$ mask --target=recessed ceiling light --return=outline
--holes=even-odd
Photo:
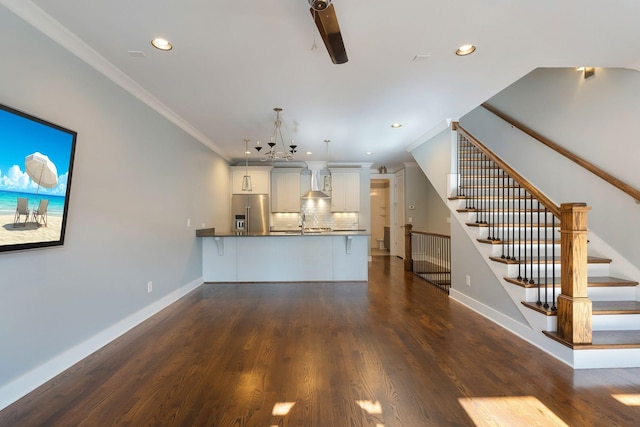
[[[399,128],[403,125],[399,123],[394,123],[390,125],[392,126],[390,127],[395,128]]]
[[[154,38],[151,42],[152,45],[158,49],[161,50],[167,51],[172,49],[172,45],[171,44],[168,40],[161,38]]]
[[[369,151],[364,154],[368,155],[372,155],[373,153],[374,152]]]
[[[307,151],[306,154],[307,155],[311,155],[314,154],[310,151]]]
[[[464,56],[468,55],[472,53],[476,50],[476,46],[475,46],[471,44],[466,44],[459,47],[456,52],[456,55],[460,56]]]

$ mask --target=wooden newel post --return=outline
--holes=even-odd
[[[411,234],[412,228],[412,224],[405,224],[404,228],[405,230],[405,248],[404,267],[405,271],[413,271],[412,249]]]
[[[575,344],[590,344],[592,340],[592,303],[587,294],[587,214],[590,209],[585,203],[562,203],[560,216],[561,226],[561,293],[558,297],[558,313],[557,317],[558,327],[558,335],[562,339]]]

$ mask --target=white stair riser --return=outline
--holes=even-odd
[[[554,238],[556,244],[560,244],[560,237],[559,228],[545,227],[536,228],[524,227],[512,227],[508,228],[504,227],[493,227],[489,224],[488,226],[478,227],[478,238],[484,238],[495,237],[499,239],[507,241],[518,240],[531,240],[538,241],[538,239],[551,241]],[[495,236],[490,236],[491,233]]]
[[[609,276],[609,264],[589,264],[587,267],[587,276],[594,277]],[[519,274],[518,265],[514,264],[507,264],[507,274],[504,276],[516,278]],[[529,275],[533,275],[534,279],[538,277],[538,266],[534,264],[533,267],[533,273],[531,274],[531,266],[527,265],[526,273]],[[561,266],[555,263],[554,268],[556,277],[560,277],[560,270]],[[548,266],[547,277],[549,279],[552,275],[551,266]],[[540,277],[544,277],[544,265],[542,265],[541,270]],[[524,265],[522,265],[520,269],[521,275],[524,271]]]
[[[588,297],[593,301],[615,301],[634,300],[635,290],[633,287],[589,287],[587,290]],[[536,287],[525,289],[525,301],[537,301],[538,295],[538,291]],[[555,293],[556,299],[561,290],[560,284],[555,287]],[[548,287],[548,299],[551,300],[552,296],[552,289]],[[541,290],[541,299],[544,300],[544,287]]]
[[[587,293],[590,299],[594,301],[631,301],[635,300],[635,295],[636,291],[635,287],[588,287]],[[636,326],[640,329],[640,322]]]
[[[491,251],[493,256],[501,257],[502,255],[509,256],[513,255],[518,259],[522,258],[523,259],[529,258],[532,253],[534,258],[540,258],[544,257],[548,254],[549,257],[554,256],[559,258],[560,252],[560,247],[559,243],[555,245],[542,245],[539,247],[534,242],[533,253],[530,244],[515,245],[509,244],[505,247],[499,244],[491,244]]]
[[[467,212],[467,222],[473,223],[476,222],[482,222],[486,217],[487,223],[490,218],[491,223],[502,224],[524,223],[526,224],[532,222],[530,213],[521,212],[514,212],[498,211],[492,213],[492,215],[475,212]],[[539,221],[543,224],[550,224],[553,220],[553,215],[550,213],[541,213]],[[538,222],[537,212],[533,220],[534,224]],[[559,225],[559,222],[555,223]]]
[[[619,314],[615,315],[592,315],[592,329],[596,331],[632,330],[637,330],[640,324],[640,314]]]

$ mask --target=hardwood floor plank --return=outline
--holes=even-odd
[[[611,396],[615,394],[640,394],[640,369],[575,371],[453,300],[423,280],[403,270],[403,261],[394,257],[375,257],[370,267],[370,283],[206,284],[0,412],[0,426],[297,426],[452,426],[499,425],[497,420],[518,420],[519,413],[534,413],[544,407],[551,413],[531,421],[530,426],[556,417],[568,425],[632,426],[640,419],[640,407],[626,406]],[[488,402],[472,416],[462,406]],[[276,403],[292,405],[286,414],[273,414]],[[527,406],[514,406],[525,400]]]

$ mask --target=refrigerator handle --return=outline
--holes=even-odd
[[[251,222],[250,220],[251,216],[250,214],[251,206],[246,206],[246,213],[245,218],[246,216],[245,231],[248,233],[251,229]]]

